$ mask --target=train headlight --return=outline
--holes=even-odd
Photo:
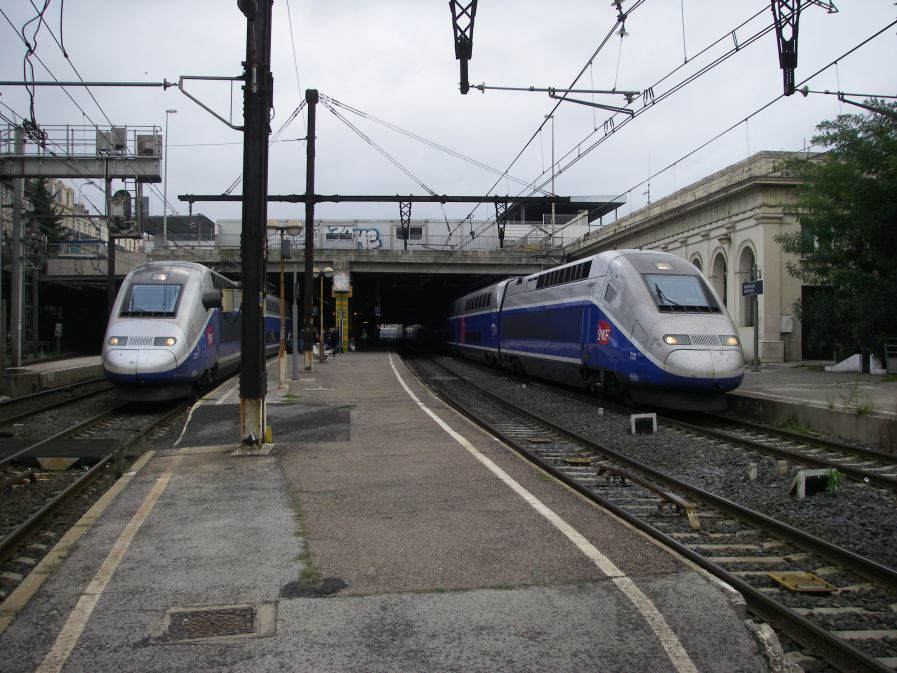
[[[689,335],[681,334],[667,334],[669,335],[664,335],[663,340],[666,344],[671,345],[691,345],[692,341]]]
[[[722,345],[727,346],[739,346],[739,340],[737,336],[731,335],[719,335],[719,338]]]
[[[107,344],[111,346],[122,346],[127,345],[128,338],[124,336],[112,336],[107,340]]]
[[[173,346],[177,343],[177,339],[174,337],[155,337],[153,345],[156,346],[165,346],[169,347]]]

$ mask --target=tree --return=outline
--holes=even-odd
[[[50,192],[46,177],[32,181],[28,186],[27,195],[30,206],[25,213],[25,223],[33,236],[45,236],[48,243],[52,243],[69,239],[68,230],[62,225],[62,219],[56,209],[54,202],[54,195]]]
[[[817,290],[805,295],[805,302],[796,307],[798,312],[812,327],[810,333],[811,345],[829,345],[840,356],[859,352],[883,354],[884,339],[897,337],[897,104],[873,100],[865,102],[884,110],[881,114],[844,114],[819,124],[813,142],[830,150],[813,158],[791,160],[788,169],[801,180],[791,212],[800,222],[800,231],[775,236],[783,251],[798,256],[798,262],[786,264],[789,274]]]

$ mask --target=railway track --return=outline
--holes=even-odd
[[[52,546],[118,478],[141,451],[144,442],[169,424],[187,408],[187,402],[154,406],[150,409],[132,404],[118,404],[86,419],[77,422],[48,437],[39,438],[5,456],[2,461],[4,473],[0,488],[0,599],[5,598],[22,582]],[[26,456],[40,455],[43,448],[53,447],[53,453],[65,452],[66,444],[73,446],[72,454],[90,456],[91,465],[78,469],[51,470],[21,466]]]
[[[456,372],[431,361],[408,362],[441,397],[558,479],[708,570],[742,592],[752,613],[798,644],[801,650],[825,661],[833,669],[843,671],[891,671],[897,662],[897,573],[893,569],[825,540],[648,465],[593,437],[605,433],[600,421],[587,432],[572,430],[461,378]],[[673,431],[661,429],[653,440],[663,442],[662,435]]]

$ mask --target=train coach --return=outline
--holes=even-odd
[[[521,373],[569,384],[582,384],[605,395],[639,404],[675,409],[719,410],[725,407],[724,393],[737,387],[743,378],[744,358],[735,327],[720,300],[695,266],[674,255],[656,251],[624,250],[610,251],[530,275],[505,280],[455,301],[448,323],[448,343],[454,351],[466,357],[483,360]]]
[[[241,324],[239,284],[200,264],[188,262],[149,262],[136,267],[126,277],[115,300],[103,343],[102,362],[105,377],[118,388],[121,398],[132,400],[165,400],[190,396],[200,387],[231,374],[239,368]],[[280,344],[269,335],[279,335],[279,305],[276,297],[265,300],[265,354],[272,354]]]

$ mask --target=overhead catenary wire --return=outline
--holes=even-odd
[[[371,138],[345,118],[330,102],[328,98],[321,96],[320,101],[332,114],[360,137],[365,142],[370,145],[379,153],[404,173],[429,194],[434,197],[437,193],[431,189],[409,170],[387,152],[381,146],[374,142]]]
[[[735,40],[735,46],[700,69],[674,84],[668,89],[659,94],[654,91],[688,64],[683,63],[674,68],[646,89],[642,97],[643,105],[631,115],[618,122],[614,121],[617,115],[612,115],[602,128],[604,135],[588,147],[582,148],[583,143],[596,134],[598,130],[593,130],[560,157],[554,165],[555,179],[581,160],[611,136],[616,133],[638,116],[699,78],[726,60],[774,30],[774,24],[769,24],[743,41]],[[764,8],[743,21],[734,28],[712,42],[695,54],[690,61],[692,63],[718,45],[734,36],[736,32],[749,24],[768,10]],[[534,189],[542,188],[550,182],[550,178],[546,177],[546,170],[538,178],[531,183]],[[483,228],[491,225],[492,221],[482,224]],[[628,190],[617,195],[624,196]],[[575,151],[577,156],[570,158]]]
[[[634,11],[641,7],[645,0],[639,0],[624,14],[620,9],[614,25],[599,43],[596,49],[567,88],[574,88],[582,76],[616,31]],[[563,101],[560,97],[548,113],[521,149],[512,160],[504,172],[508,173],[522,156],[548,122],[548,118],[553,115]],[[486,195],[491,194],[499,183],[501,177],[487,190]],[[475,205],[468,215],[469,219],[482,203]]]
[[[761,36],[773,30],[774,25],[770,24],[761,32],[725,54],[679,83],[659,97],[654,93],[654,89],[672,77],[683,68],[685,64],[678,65],[646,89],[642,95],[643,107],[618,123],[614,121],[616,114],[611,116],[603,125],[604,137],[583,152],[582,144],[599,131],[595,128],[569,150],[563,154],[552,166],[555,178],[583,158],[608,137],[661,100],[679,90],[739,51],[746,45],[756,41]],[[766,12],[765,8],[744,20],[733,29],[710,43],[692,58],[692,63],[739,30]],[[531,193],[543,189],[551,180],[545,175],[550,171],[544,170],[541,174],[530,183]],[[611,29],[599,47],[599,50],[622,24],[618,16],[618,21]],[[576,150],[577,156],[561,170],[560,165]],[[481,225],[481,230],[493,225],[494,220],[489,220]],[[516,195],[521,197],[526,191],[522,191]],[[514,163],[519,159],[520,154],[514,159]],[[556,104],[552,111],[552,115],[557,108]],[[544,126],[544,120],[539,129]]]
[[[654,173],[644,180],[631,186],[625,191],[619,193],[615,198],[619,197],[640,187],[649,180],[662,174],[668,170],[674,169],[677,164],[692,156],[738,128],[741,124],[745,124],[752,118],[758,115],[782,99],[786,98],[785,94],[781,93],[742,119],[738,121],[678,158],[663,168]],[[835,67],[839,61],[845,58],[897,25],[897,19],[880,29],[807,77],[796,85],[796,88],[804,85],[830,68]]]
[[[529,183],[489,165],[423,137],[415,133],[372,115],[333,98],[320,94],[336,107],[359,116],[367,120],[371,121],[442,152],[467,162],[482,169],[527,187]]]
[[[305,109],[306,101],[303,99],[272,137],[268,141],[269,147],[272,143],[279,142],[278,138],[301,113]],[[231,194],[236,187],[241,183],[243,176],[242,170],[239,174],[222,193],[225,195]],[[307,140],[307,138],[301,138],[297,141]]]
[[[693,150],[687,153],[659,171],[650,175],[644,180],[621,192],[610,200],[614,200],[632,192],[645,184],[653,178],[663,173],[690,156],[700,151],[736,128],[784,97],[783,93],[766,104]],[[833,66],[837,66],[838,62],[897,24],[896,20],[886,26],[858,44],[830,63],[808,77],[801,84],[817,76],[825,70]],[[640,112],[652,107],[654,103],[665,98],[708,71],[722,60],[718,59],[708,66],[673,87],[668,91],[652,100],[650,106],[646,104]],[[556,173],[555,177],[569,168],[580,160],[588,153],[606,139],[607,135],[582,152]],[[771,31],[775,26],[770,26],[751,38],[747,42],[737,43],[734,51],[727,54],[724,58],[728,58],[748,44]],[[753,20],[761,13],[759,12],[741,24],[739,28]],[[629,120],[625,120],[620,124],[615,126],[611,132],[615,132]],[[481,224],[481,230],[493,224],[494,220]],[[721,40],[717,41],[700,52],[701,55]],[[673,74],[671,72],[660,81],[667,79]],[[547,178],[541,185],[547,184]],[[572,151],[563,156],[568,156]],[[560,164],[564,157],[557,163]],[[679,70],[681,66],[672,72]],[[588,215],[595,211],[591,210]]]

